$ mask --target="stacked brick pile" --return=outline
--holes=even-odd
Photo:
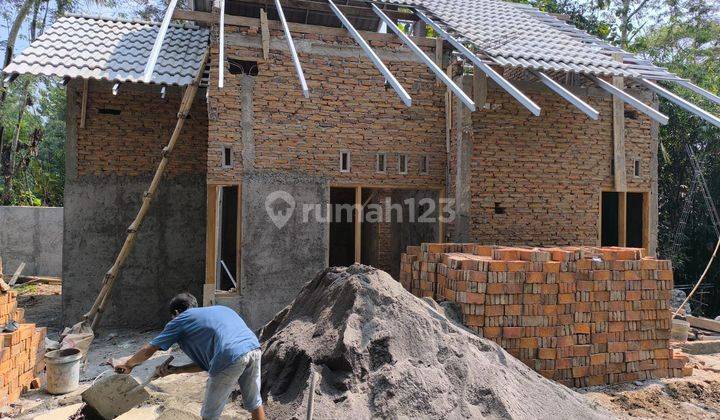
[[[21,394],[29,389],[39,388],[41,384],[41,374],[44,369],[44,340],[47,328],[40,328],[31,323],[24,323],[24,312],[21,308],[17,308],[17,292],[10,290],[0,293],[0,328],[12,319],[20,325],[18,329],[10,333],[0,333],[0,407],[18,400]]]
[[[458,303],[462,311],[464,324],[477,333],[496,342],[513,355],[543,375],[567,385],[576,387],[666,377],[691,375],[692,367],[686,367],[687,357],[672,352],[669,348],[671,317],[669,306],[673,276],[670,262],[644,257],[642,249],[575,247],[525,249],[464,244],[423,244],[420,250],[413,248],[402,256],[401,281],[416,296],[429,296]]]

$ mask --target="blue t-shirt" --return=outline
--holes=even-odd
[[[195,363],[211,375],[217,374],[248,352],[261,347],[255,335],[246,325],[242,318],[233,310],[224,306],[212,306],[200,308],[192,308],[183,312],[168,323],[160,334],[149,343],[165,351],[173,344],[177,342],[182,350]]]

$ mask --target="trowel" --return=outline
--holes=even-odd
[[[153,374],[142,382],[127,374],[113,374],[103,377],[82,393],[82,399],[93,412],[104,419],[112,419],[117,417],[139,405],[151,396],[144,387],[154,380],[160,377],[158,373],[161,367],[166,367],[174,360],[174,356],[170,356],[159,366],[155,370]]]

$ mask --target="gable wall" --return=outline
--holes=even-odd
[[[472,114],[470,177],[465,182],[469,184],[471,197],[470,224],[470,240],[478,243],[518,245],[597,245],[599,240],[600,193],[614,190],[611,165],[613,160],[612,103],[610,96],[595,88],[577,88],[576,93],[600,112],[600,118],[595,122],[559,96],[540,85],[521,81],[513,81],[517,86],[542,108],[541,117],[535,117],[511,96],[490,82],[486,108]],[[626,166],[628,191],[651,192],[651,161],[657,145],[651,134],[652,122],[643,114],[638,114],[638,119],[626,118]],[[632,161],[640,158],[640,177],[634,177]],[[506,214],[495,214],[495,202],[505,208]],[[457,146],[457,127],[453,125],[453,151]],[[631,91],[634,95],[644,98],[645,92]],[[454,113],[458,102],[454,101]]]

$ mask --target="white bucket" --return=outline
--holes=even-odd
[[[46,375],[46,391],[51,394],[63,394],[71,392],[79,388],[80,369],[80,365],[82,357],[82,353],[79,349],[72,348],[52,351],[45,353]]]

